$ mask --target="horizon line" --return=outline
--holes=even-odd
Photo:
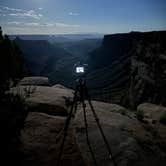
[[[114,33],[109,32],[111,33],[107,32],[103,33],[97,32],[85,32],[71,33],[53,33],[55,34],[43,33],[39,34],[35,33],[22,33],[18,34],[10,33],[6,34],[8,33],[2,33],[5,35],[42,35],[40,36],[44,35],[42,36],[47,35],[51,36],[60,35],[89,35],[87,34],[92,35],[106,35],[117,34],[132,33],[136,32],[139,33],[153,32],[162,31],[166,31],[166,29],[161,29],[163,30],[154,30],[140,31],[135,31],[121,32],[112,32]]]

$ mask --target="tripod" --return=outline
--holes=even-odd
[[[82,105],[83,109],[84,121],[85,125],[85,129],[87,144],[89,148],[90,152],[94,162],[95,166],[98,166],[97,163],[95,156],[93,152],[92,147],[89,140],[88,130],[88,126],[86,112],[86,107],[85,100],[87,97],[88,102],[94,117],[100,132],[107,149],[109,153],[109,157],[112,161],[114,165],[114,166],[118,166],[117,165],[112,154],[112,152],[104,133],[99,121],[99,119],[92,104],[91,99],[89,95],[88,90],[86,85],[86,81],[81,78],[76,81],[76,87],[74,95],[72,104],[68,117],[67,117],[63,131],[63,133],[64,133],[62,142],[60,146],[60,149],[57,164],[56,166],[60,166],[61,159],[64,147],[64,145],[68,132],[69,127],[71,120],[74,116],[74,114],[76,114],[78,103],[78,101],[80,101]]]

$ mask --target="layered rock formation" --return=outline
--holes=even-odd
[[[29,84],[26,81],[26,86],[20,85],[19,83],[17,87],[11,89],[10,93],[18,94],[25,98],[25,102],[28,108],[29,113],[24,123],[24,127],[21,132],[20,139],[20,146],[16,148],[18,148],[18,157],[16,161],[17,164],[23,166],[52,166],[57,164],[60,147],[62,141],[63,135],[62,131],[64,127],[66,118],[68,114],[68,110],[73,96],[73,90],[64,87],[60,85],[54,85],[53,87],[47,86],[38,86],[38,80],[36,84],[32,81],[37,77],[32,78],[28,78]],[[62,158],[61,165],[65,165],[74,166],[76,165],[81,166],[85,165],[76,142],[74,131],[74,128],[71,126],[68,131],[68,136],[66,140],[65,145],[64,152]],[[25,78],[21,82],[27,79]],[[33,82],[33,86],[31,83]],[[42,81],[43,79],[39,80]]]
[[[70,54],[62,48],[56,45],[54,45],[50,43],[46,40],[23,40],[18,37],[16,37],[14,41],[20,48],[23,53],[24,57],[25,63],[30,72],[35,75],[44,75],[44,74],[52,72],[55,68],[54,67],[58,59],[62,57],[67,57],[72,55]]]
[[[48,78],[46,79],[38,77],[25,77],[25,78],[21,80],[18,86],[11,89],[12,93],[17,94],[19,94],[24,97],[27,105],[30,110],[30,111],[41,112],[50,114],[55,115],[67,116],[67,111],[70,103],[71,103],[73,96],[74,91],[70,89],[68,89],[64,87],[59,85],[55,85],[51,87],[49,86],[45,86],[45,81],[49,79]],[[40,82],[40,85],[43,83],[44,86],[38,86]],[[25,84],[26,82],[26,86]]]
[[[34,112],[33,113],[29,113],[29,114],[25,122],[25,126],[21,134],[21,142],[22,144],[19,149],[21,154],[20,163],[21,166],[55,166],[57,162],[60,149],[60,146],[63,134],[62,133],[59,137],[59,134],[63,128],[65,121],[66,117],[54,116],[50,116],[46,114]],[[63,153],[61,165],[68,166],[66,165],[73,166],[84,166],[84,162],[77,146],[73,129],[69,128],[68,132],[68,136],[65,143],[64,153]]]
[[[121,34],[107,35],[105,36],[101,47],[93,52],[90,57],[88,61],[91,71],[87,77],[89,83],[89,87],[94,98],[101,99],[128,106],[131,106],[131,108],[136,108],[137,105],[143,102],[149,102],[161,104],[165,104],[165,98],[166,72],[166,34],[165,30],[160,32],[151,32],[143,33],[133,32],[126,34]]]

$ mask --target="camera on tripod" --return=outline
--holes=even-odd
[[[89,104],[90,110],[92,113],[96,122],[102,137],[105,144],[107,148],[109,155],[109,159],[112,159],[114,166],[117,166],[112,154],[112,151],[108,142],[105,135],[100,123],[99,119],[94,107],[93,106],[86,84],[86,80],[85,76],[86,70],[88,65],[80,62],[79,62],[74,65],[74,67],[75,73],[77,77],[76,82],[76,86],[71,107],[63,129],[63,137],[62,142],[60,146],[60,149],[56,166],[60,166],[61,164],[62,157],[65,143],[67,136],[69,127],[73,117],[74,117],[77,111],[78,105],[82,105],[83,111],[83,115],[85,127],[85,131],[87,143],[90,152],[95,166],[99,165],[98,164],[89,139],[88,128],[87,116],[86,109],[86,103]]]
[[[78,62],[74,65],[75,69],[75,74],[78,76],[84,76],[87,70],[86,70],[88,65],[86,64],[84,64],[79,61],[80,62]]]
[[[76,67],[76,73],[84,73],[85,71],[84,67],[82,66],[78,66],[80,67]]]

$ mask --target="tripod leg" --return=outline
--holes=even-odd
[[[117,165],[114,159],[112,151],[108,142],[106,138],[100,123],[99,120],[99,119],[92,104],[88,91],[87,87],[86,86],[85,84],[85,92],[88,99],[88,103],[89,103],[91,109],[94,116],[94,117],[99,129],[102,136],[105,144],[108,150],[109,154],[109,158],[113,160],[112,161],[114,165],[114,166],[118,166]]]
[[[85,111],[86,106],[83,98],[82,100],[83,111],[84,117],[85,129],[87,142],[90,152],[94,162],[95,166],[97,166],[97,162],[94,154],[89,140],[88,129],[88,125],[86,115],[86,109]]]
[[[64,133],[62,142],[60,146],[60,151],[58,156],[58,160],[56,166],[60,166],[61,158],[63,153],[64,145],[68,132],[69,127],[71,119],[72,119],[73,115],[73,108],[76,112],[77,106],[77,98],[78,88],[76,88],[73,99],[73,103],[72,104],[71,109],[65,123],[64,130],[63,128]]]
[[[74,112],[73,116],[75,117],[76,111],[77,111],[78,103],[78,97],[76,97],[75,105],[74,108]]]

